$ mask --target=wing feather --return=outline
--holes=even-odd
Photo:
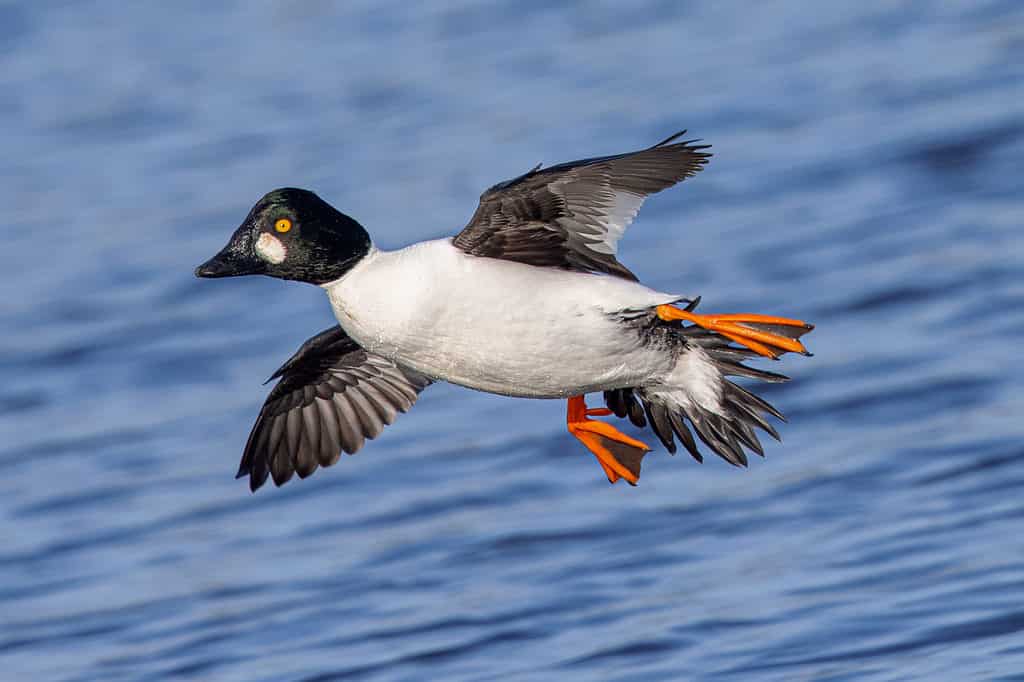
[[[700,171],[710,158],[706,145],[692,144],[698,140],[674,142],[683,131],[654,146],[632,153],[574,161],[544,169],[537,167],[527,173],[488,189],[481,196],[479,206],[468,224],[452,241],[455,246],[472,255],[504,259],[533,265],[609,274],[633,280],[636,276],[616,260],[618,242],[637,215],[646,197],[667,188]]]
[[[238,477],[249,476],[250,488],[255,492],[270,476],[276,485],[281,485],[297,473],[301,477],[310,476],[319,466],[330,466],[339,460],[341,451],[351,454],[359,450],[367,438],[376,438],[399,412],[405,412],[415,403],[421,390],[432,382],[428,377],[363,349],[336,326],[309,339],[270,379],[281,379],[270,392],[250,433],[239,468]]]

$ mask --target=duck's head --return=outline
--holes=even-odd
[[[371,243],[368,233],[358,222],[335,209],[311,191],[293,188],[282,188],[270,192],[259,200],[222,250],[195,270],[196,277],[213,278],[258,274],[321,285],[340,278],[370,251]]]

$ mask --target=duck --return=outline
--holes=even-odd
[[[392,251],[377,248],[364,226],[308,189],[277,188],[259,199],[220,252],[194,269],[200,279],[260,275],[316,285],[325,291],[338,324],[308,339],[267,381],[278,380],[267,396],[244,447],[237,478],[248,476],[253,493],[270,478],[278,487],[297,475],[302,479],[360,449],[415,404],[424,388],[441,381],[502,396],[566,401],[566,428],[596,459],[610,484],[622,480],[636,486],[649,445],[615,428],[612,419],[626,419],[639,429],[649,428],[672,455],[680,443],[698,463],[704,459],[697,441],[732,465],[747,466],[747,452],[765,456],[757,431],[780,438],[769,418],[786,421],[780,410],[728,377],[783,383],[789,377],[743,363],[756,357],[777,360],[785,353],[810,355],[800,338],[814,327],[799,319],[752,313],[709,314],[695,312],[702,298],[651,289],[617,259],[617,246],[646,198],[697,174],[711,160],[710,146],[697,139],[680,140],[685,130],[642,150],[537,167],[484,191],[469,222],[455,236],[420,242]],[[586,395],[601,393],[604,406],[587,407]]]

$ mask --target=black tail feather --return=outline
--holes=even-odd
[[[777,431],[760,413],[756,408],[741,402],[738,402],[734,405],[745,414],[747,418],[743,421],[751,422],[759,428],[767,433],[777,441],[781,442],[781,438]]]
[[[643,406],[652,429],[669,452],[673,454],[676,452],[676,448],[673,437],[673,428],[671,424],[668,411],[664,405],[643,401]]]
[[[781,383],[789,381],[788,376],[773,372],[750,367],[730,359],[722,358],[717,360],[718,367],[724,375],[735,376],[740,376],[757,379],[772,383]]]
[[[732,402],[750,405],[752,407],[768,413],[785,423],[787,421],[784,415],[768,402],[756,395],[737,385],[727,381],[725,382],[727,393],[732,393]]]
[[[703,456],[699,451],[693,436],[680,415],[674,412],[669,412],[669,416],[674,432],[686,449],[697,462],[703,462]]]
[[[645,427],[647,423],[643,409],[635,397],[632,389],[618,389],[604,392],[604,398],[606,406],[619,418],[624,418],[628,416],[631,422],[639,428]]]

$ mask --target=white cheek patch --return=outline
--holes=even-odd
[[[255,245],[255,250],[259,257],[272,264],[280,264],[285,260],[287,253],[287,249],[281,241],[270,233],[262,232]]]

